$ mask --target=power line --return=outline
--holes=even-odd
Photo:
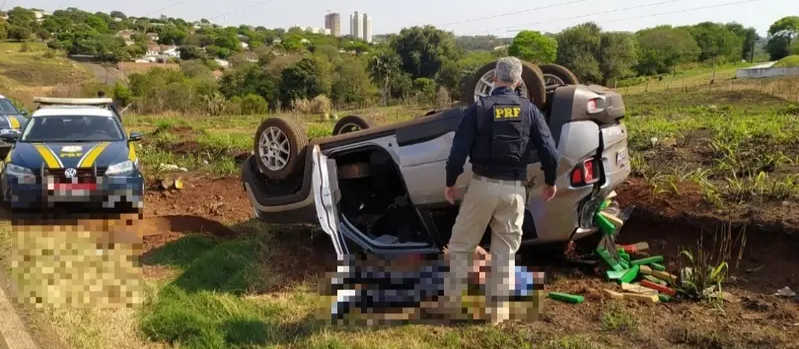
[[[699,7],[666,12],[654,13],[611,20],[609,21],[600,21],[600,24],[639,19],[670,14],[681,13],[692,11],[696,11],[708,9],[735,5],[749,3],[759,2],[765,0],[742,0],[744,1],[739,1],[719,4]],[[546,23],[550,22],[564,20],[573,19],[576,17],[570,17],[572,18],[567,18],[542,22],[525,24],[524,26],[530,26],[542,23]],[[592,15],[585,15],[580,17],[587,17]],[[513,28],[519,28],[519,25]],[[611,12],[619,12],[617,11],[608,11]],[[504,29],[510,29],[508,28],[501,28]],[[684,1],[682,0],[676,0],[679,1]]]
[[[537,22],[529,23],[510,27],[496,28],[492,30],[506,30],[519,28],[521,26],[526,26],[524,27],[548,23],[576,19],[606,14],[626,11],[643,8],[679,2],[687,0],[668,0],[666,1],[662,1],[660,2],[615,9],[602,12],[597,12],[585,15],[581,15],[563,18],[553,19]],[[482,33],[487,30],[482,30],[463,34],[464,35],[469,35],[475,33]]]
[[[574,4],[594,0],[574,0],[568,2],[549,5],[541,7],[515,11],[496,15],[495,15],[457,22],[450,23],[439,25],[444,27],[454,25],[484,20],[516,15],[529,12],[546,9]]]
[[[645,15],[632,18],[625,18],[617,19],[609,21],[603,21],[603,23],[609,23],[634,19],[644,18],[663,15],[679,13],[690,11],[702,10],[707,9],[721,7],[734,5],[746,3],[750,3],[759,2],[765,0],[745,0],[731,3],[727,3],[700,7],[690,9],[686,9],[654,14]]]
[[[65,2],[58,6],[55,10],[59,10],[60,9],[64,6],[70,3],[73,0],[66,0]]]
[[[258,3],[240,8],[235,10],[224,13],[221,14],[213,17],[208,18],[209,20],[218,18],[242,11],[259,6],[263,4],[268,3],[273,1],[275,0],[265,0],[267,1],[262,1]]]
[[[188,0],[180,0],[178,1],[173,3],[169,5],[154,11],[142,17],[148,18],[152,15],[164,10],[171,8],[184,2]]]

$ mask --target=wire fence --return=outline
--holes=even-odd
[[[733,77],[709,79],[704,77],[697,79],[687,79],[663,81],[648,81],[643,84],[633,86],[612,88],[617,92],[623,95],[627,95],[670,92],[691,92],[756,91],[764,94],[773,95],[784,99],[790,102],[799,102],[799,76],[794,76],[790,77],[767,78],[753,79],[737,79]]]

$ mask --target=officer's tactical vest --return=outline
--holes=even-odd
[[[470,158],[472,163],[489,167],[525,167],[527,159],[526,155],[528,147],[532,123],[528,100],[515,95],[496,95],[483,98],[477,105],[477,135]]]

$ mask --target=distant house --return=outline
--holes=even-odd
[[[307,39],[303,38],[299,41],[303,44],[307,44],[311,42]]]
[[[162,46],[161,50],[161,54],[171,58],[180,58],[180,54],[179,50],[177,46]]]
[[[52,13],[44,11],[37,10],[32,12],[34,13],[37,22],[41,22],[43,21],[45,17],[53,15],[52,14]]]
[[[245,42],[240,42],[240,46],[245,49],[248,49],[249,48],[249,44]]]
[[[147,33],[145,36],[151,41],[158,41],[159,39],[159,37],[157,33]]]
[[[127,30],[121,30],[116,34],[126,40],[130,40],[135,31],[130,29],[125,29]]]
[[[272,42],[274,44],[280,44],[282,41],[283,40],[279,38],[275,38]]]
[[[161,47],[159,45],[155,44],[149,44],[147,50],[145,54],[147,56],[155,56],[159,55],[161,51]]]
[[[135,44],[135,42],[131,40],[125,40],[125,44],[126,46],[130,46]]]
[[[229,61],[217,58],[215,60],[219,65],[219,66],[224,68],[228,68],[230,65]]]

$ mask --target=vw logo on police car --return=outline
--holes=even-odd
[[[77,174],[77,173],[76,169],[72,168],[69,168],[65,170],[64,174],[66,178],[74,178]]]

